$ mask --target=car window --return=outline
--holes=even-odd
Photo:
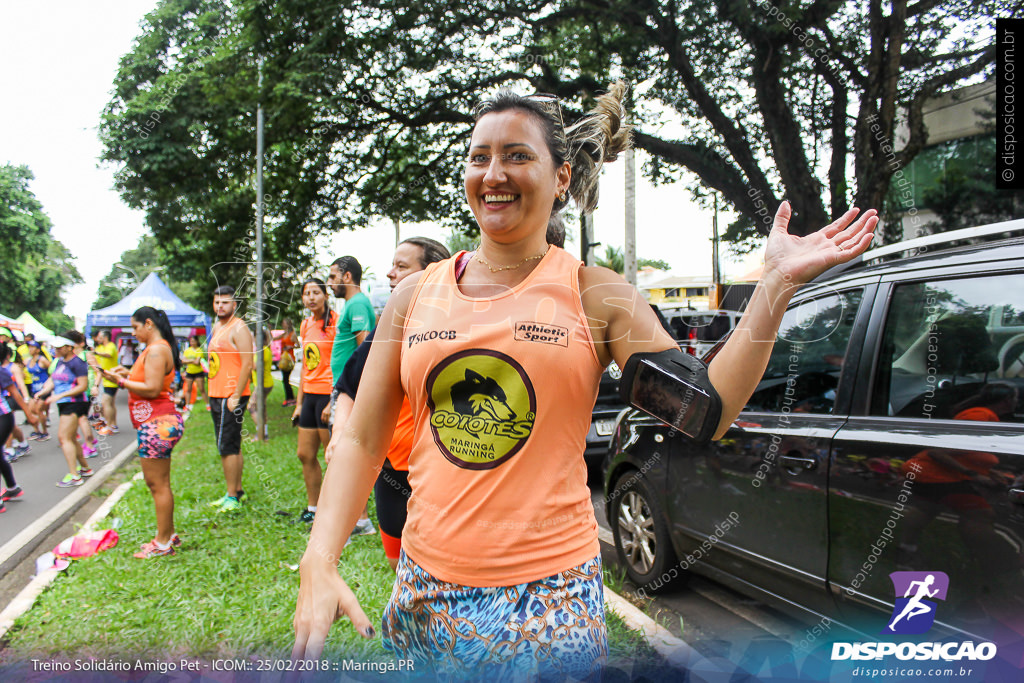
[[[731,330],[733,326],[733,320],[728,313],[719,312],[714,314],[690,314],[674,316],[669,319],[669,332],[676,341],[696,340],[703,342],[716,342],[726,336]]]
[[[1024,321],[1021,316],[1024,305],[1024,274],[1009,274],[902,284],[895,287],[887,314],[872,401],[872,414],[918,418],[1024,422],[1024,412],[1020,404],[1020,394],[1024,384]]]
[[[765,373],[744,410],[762,412],[787,412],[829,414],[833,412],[837,388],[854,320],[864,291],[857,289],[818,298],[792,306],[785,314]]]

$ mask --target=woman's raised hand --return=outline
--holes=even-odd
[[[873,208],[861,214],[857,208],[851,209],[838,219],[824,228],[803,237],[792,235],[787,230],[792,211],[789,202],[783,201],[776,214],[765,252],[765,266],[763,276],[779,276],[792,285],[804,284],[835,265],[847,262],[865,251],[871,242],[874,229],[878,221],[877,213]]]

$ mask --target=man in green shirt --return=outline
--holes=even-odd
[[[339,258],[332,264],[327,282],[336,297],[346,301],[339,319],[331,357],[332,379],[336,383],[341,374],[348,359],[358,346],[375,327],[376,319],[371,301],[361,290],[362,267],[353,256],[344,256]]]
[[[336,297],[344,299],[345,303],[338,322],[331,357],[332,378],[335,385],[329,405],[324,408],[322,419],[333,427],[334,410],[338,393],[337,384],[348,359],[374,328],[376,323],[376,317],[371,301],[361,290],[362,267],[353,256],[344,256],[335,260],[332,264],[327,282]],[[365,505],[354,533],[362,535],[377,533],[368,517],[367,506]]]

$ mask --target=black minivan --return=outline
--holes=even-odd
[[[1024,633],[1024,240],[1024,219],[922,238],[875,249],[804,286],[787,309],[767,370],[741,415],[720,441],[698,446],[637,410],[624,413],[616,425],[605,469],[608,516],[619,557],[630,578],[641,587],[655,588],[694,570],[811,622],[827,618],[863,632],[879,633],[897,604],[891,572],[941,572],[948,576],[948,589],[934,624],[942,632],[990,639]]]

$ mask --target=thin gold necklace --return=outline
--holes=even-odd
[[[479,261],[489,269],[493,274],[501,271],[518,269],[529,261],[541,259],[546,255],[548,248],[543,253],[526,258],[514,265],[494,267],[481,256],[479,251],[474,252],[474,258]]]

